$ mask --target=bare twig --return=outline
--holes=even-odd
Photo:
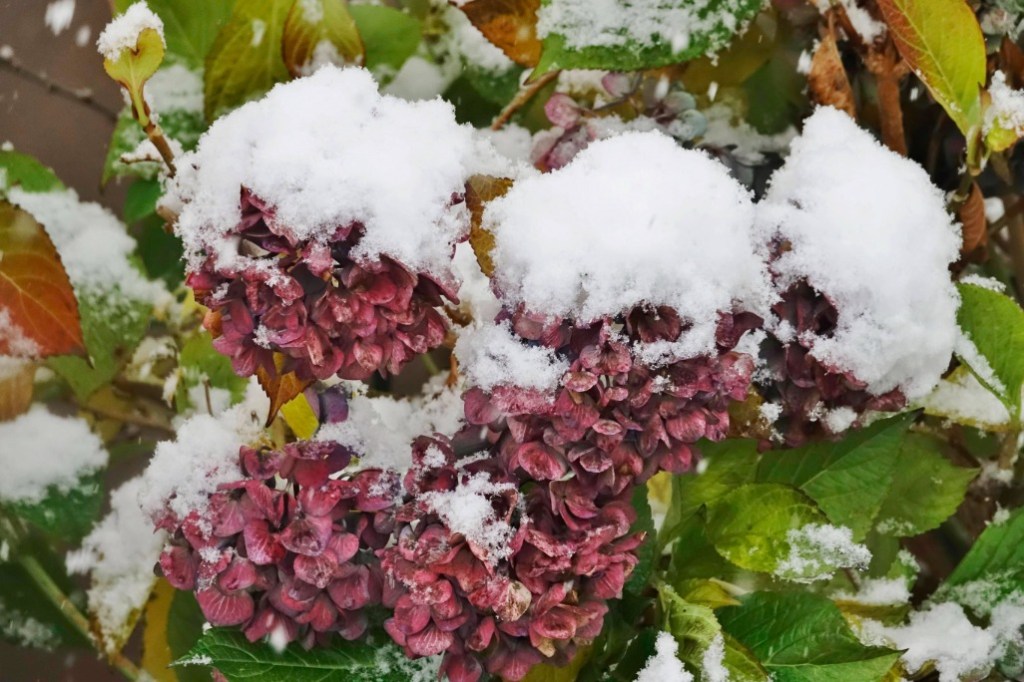
[[[494,120],[491,126],[491,130],[499,130],[507,123],[516,112],[524,106],[545,86],[556,78],[560,72],[559,70],[553,70],[542,75],[532,82],[524,86]]]
[[[31,70],[23,65],[12,55],[0,55],[0,68],[12,73],[16,76],[42,87],[51,93],[86,107],[103,116],[111,122],[116,122],[118,115],[94,99],[92,91],[86,88],[78,89],[73,89],[52,80],[45,74]]]

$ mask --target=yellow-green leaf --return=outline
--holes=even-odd
[[[143,95],[143,85],[156,71],[162,62],[165,54],[165,45],[163,37],[156,29],[146,28],[139,33],[135,49],[122,49],[116,60],[104,58],[104,69],[109,76],[127,90],[132,103],[133,112],[144,128],[149,125],[149,110]]]
[[[887,23],[899,52],[960,129],[970,139],[981,124],[980,89],[985,82],[986,72],[986,49],[980,26],[973,11],[965,0],[879,0],[878,4]]]
[[[299,439],[310,439],[319,427],[319,421],[304,394],[300,394],[282,406],[281,414],[288,426]]]

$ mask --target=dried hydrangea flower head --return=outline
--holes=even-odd
[[[395,372],[413,356],[440,345],[446,331],[444,318],[435,311],[443,296],[455,301],[458,283],[450,268],[455,244],[467,236],[468,215],[462,199],[467,178],[478,172],[502,173],[504,166],[495,152],[455,120],[453,107],[441,101],[411,102],[380,94],[370,74],[363,69],[324,67],[311,76],[278,86],[265,96],[218,119],[202,137],[196,150],[183,156],[163,202],[164,209],[177,215],[175,229],[186,249],[190,285],[211,312],[206,325],[218,336],[217,348],[231,357],[237,373],[250,376],[258,367],[271,368],[274,352],[286,356],[284,371],[295,371],[304,379],[338,376],[353,379]]]
[[[949,363],[958,334],[955,315],[960,300],[949,274],[949,265],[959,257],[960,232],[946,211],[944,196],[920,166],[888,150],[841,112],[824,106],[809,117],[784,166],[773,174],[770,188],[758,207],[758,227],[770,253],[770,268],[777,299],[766,327],[771,336],[764,347],[766,397],[774,403],[781,437],[794,445],[813,435],[836,434],[856,424],[867,410],[896,410],[925,396],[938,382]]]

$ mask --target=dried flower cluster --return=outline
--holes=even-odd
[[[295,239],[290,230],[275,220],[274,209],[243,188],[241,198],[241,220],[232,232],[242,258],[230,267],[218,267],[218,254],[209,253],[201,268],[190,273],[188,280],[198,300],[212,310],[204,323],[216,337],[215,347],[231,358],[234,369],[240,376],[251,376],[259,367],[274,373],[274,352],[282,353],[288,358],[282,372],[295,371],[302,380],[323,379],[336,375],[346,379],[366,379],[376,372],[386,375],[397,372],[411,359],[441,344],[448,326],[438,310],[444,296],[457,301],[453,293],[425,275],[415,273],[386,255],[374,262],[354,261],[349,254],[364,234],[361,224],[339,225],[325,242]]]

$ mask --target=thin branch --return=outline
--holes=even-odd
[[[12,55],[0,55],[0,68],[41,87],[53,94],[86,107],[100,114],[113,123],[117,121],[118,114],[95,100],[91,90],[87,88],[77,89],[70,88],[54,81],[44,74],[29,69],[23,65]]]
[[[560,72],[559,70],[553,70],[542,75],[531,83],[526,84],[500,113],[495,119],[491,126],[491,130],[500,130],[511,118],[516,112],[524,106],[545,86],[556,78],[557,78]]]

